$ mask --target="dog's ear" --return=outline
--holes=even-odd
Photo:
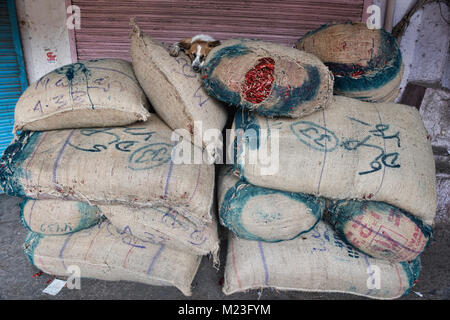
[[[179,47],[184,50],[188,50],[191,46],[191,39],[193,38],[187,38],[183,40],[182,40],[178,43]]]
[[[208,42],[208,46],[212,48],[213,47],[219,46],[221,43],[220,41],[216,40],[217,41],[212,41]]]

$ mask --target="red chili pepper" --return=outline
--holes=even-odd
[[[363,74],[363,71],[359,70],[360,71],[356,71],[351,74],[352,77],[358,77]]]
[[[48,284],[56,278],[56,276],[53,276],[45,283]]]
[[[33,277],[38,277],[42,275],[44,273],[41,271],[37,273],[36,273],[31,277],[35,278]]]
[[[254,103],[260,103],[266,99],[270,93],[271,88],[274,80],[273,74],[274,70],[274,60],[271,58],[262,58],[258,60],[259,63],[250,70],[249,70],[245,76],[245,80],[242,89],[245,100]]]

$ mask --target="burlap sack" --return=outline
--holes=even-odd
[[[11,195],[29,197],[35,199],[51,198],[81,201],[91,204],[120,204],[140,207],[147,206],[166,206],[179,210],[198,226],[212,221],[210,213],[213,199],[214,185],[214,166],[206,164],[173,164],[172,153],[176,153],[178,145],[171,141],[172,130],[159,119],[155,113],[148,121],[124,127],[93,129],[60,130],[41,132],[25,132],[5,150],[0,167],[0,181],[3,191]],[[195,149],[201,149],[190,145]]]
[[[274,243],[265,243],[240,239],[230,233],[223,291],[227,295],[252,289],[267,288],[275,288],[280,290],[320,292],[339,292],[379,299],[395,299],[408,292],[418,277],[420,269],[420,257],[411,262],[392,263],[385,260],[371,258],[354,250],[339,239],[330,226],[323,222],[319,222],[311,232],[293,240]]]
[[[68,234],[92,227],[100,222],[102,215],[98,207],[89,205],[81,202],[54,200],[39,200],[25,199],[21,204],[20,218],[24,226],[30,231],[46,235],[61,235]]]
[[[333,77],[324,64],[316,57],[311,54],[268,42],[240,39],[224,40],[220,46],[213,48],[206,58],[202,74],[203,82],[208,93],[219,100],[249,110],[254,110],[261,115],[270,116],[284,116],[296,118],[305,116],[328,106],[332,97],[333,83]]]
[[[182,129],[179,134],[196,145],[205,147],[209,145],[212,149],[207,149],[213,157],[216,149],[222,150],[222,143],[215,141],[216,138],[205,137],[204,132],[209,129],[216,129],[217,134],[221,133],[227,120],[227,111],[220,103],[208,96],[202,85],[199,74],[192,71],[189,58],[182,53],[177,57],[172,57],[163,45],[142,32],[133,19],[130,23],[133,28],[131,35],[131,50],[132,64],[137,78],[156,112],[173,130]]]
[[[219,242],[215,217],[215,211],[212,215],[213,223],[198,227],[176,211],[172,209],[164,207],[136,208],[120,205],[105,205],[91,206],[83,202],[59,200],[38,200],[26,199],[21,205],[21,221],[28,230],[45,235],[53,235],[68,234],[88,228],[100,222],[103,215],[120,231],[134,236],[140,240],[156,244],[163,244],[168,247],[183,250],[188,250],[198,255],[206,255],[211,253],[215,264],[218,264]]]
[[[218,191],[220,220],[221,224],[231,230],[240,238],[269,242],[275,242],[292,239],[311,230],[321,218],[326,202],[322,199],[304,194],[287,192],[255,186],[239,180],[232,172],[232,166],[224,166],[219,174]]]
[[[25,130],[39,131],[70,128],[117,126],[126,125],[139,121],[144,121],[150,116],[147,100],[135,76],[130,63],[119,59],[96,59],[72,64],[61,67],[47,74],[29,86],[22,95],[15,106],[15,120],[14,131]]]
[[[29,233],[24,244],[24,251],[30,262],[39,269],[48,274],[59,276],[68,276],[72,274],[68,269],[71,265],[79,268],[81,278],[92,278],[111,281],[130,281],[159,286],[175,286],[185,295],[191,295],[191,284],[201,261],[201,257],[187,252],[167,248],[164,244],[158,245],[142,241],[128,234],[121,233],[106,219],[104,222],[94,227],[64,236],[46,236],[33,233]]]
[[[101,211],[115,227],[124,232],[128,232],[140,239],[158,244],[164,244],[169,247],[200,255],[212,254],[213,260],[216,265],[218,264],[219,241],[216,220],[215,216],[217,212],[212,212],[212,222],[199,227],[195,225],[178,212],[170,208],[164,207],[140,208],[134,208],[126,206],[116,205],[98,205]]]
[[[394,101],[398,94],[403,72],[403,68],[401,52],[395,38],[383,29],[368,29],[365,23],[343,23],[339,24],[324,25],[317,29],[306,34],[296,43],[295,47],[315,55],[330,69],[334,76],[334,93],[370,102],[381,102]]]
[[[390,103],[369,103],[335,95],[335,101],[329,108],[311,115],[301,120],[291,120],[269,119],[237,112],[233,126],[237,128],[254,129],[261,134],[255,139],[247,139],[246,135],[235,136],[236,131],[232,131],[228,148],[230,158],[236,157],[235,167],[239,175],[250,183],[259,186],[294,192],[301,192],[334,199],[364,199],[384,202],[397,207],[419,218],[429,225],[433,224],[436,208],[436,187],[435,166],[429,137],[417,109],[405,105]],[[251,155],[256,153],[260,155],[265,154],[266,148],[273,156],[270,174],[263,173],[269,166],[260,161],[252,160]],[[263,149],[263,134],[274,137],[277,132],[280,139],[265,139],[268,143],[268,147]]]
[[[341,238],[361,251],[375,258],[385,259],[393,262],[410,261],[420,255],[427,245],[430,239],[432,232],[432,228],[424,224],[420,220],[397,208],[381,202],[371,201],[362,201],[340,200],[333,203],[324,217],[335,229]]]

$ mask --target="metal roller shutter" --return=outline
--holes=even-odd
[[[130,60],[129,53],[129,18],[135,16],[143,31],[163,42],[171,43],[196,34],[205,33],[219,39],[238,37],[253,38],[270,41],[291,46],[295,43],[297,39],[308,31],[316,28],[325,23],[349,21],[361,21],[363,13],[364,0],[326,0],[306,1],[302,0],[242,1],[228,1],[176,0],[172,1],[164,0],[134,0],[130,1],[116,0],[72,0],[67,2],[80,7],[81,13],[81,28],[74,31],[74,38],[76,45],[76,53],[79,60],[104,57],[115,57]]]
[[[17,23],[16,12],[14,0],[0,0],[0,154],[3,154],[4,149],[10,144],[13,137],[12,131],[14,123],[14,111],[15,105],[20,96],[27,86],[27,81],[23,59],[19,31]]]

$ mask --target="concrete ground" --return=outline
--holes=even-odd
[[[217,272],[208,259],[204,257],[193,283],[193,295],[187,298],[177,289],[170,287],[160,287],[128,282],[112,282],[89,279],[81,279],[81,290],[63,288],[58,295],[52,296],[41,292],[52,277],[46,274],[37,277],[33,277],[39,270],[30,264],[23,253],[22,246],[27,232],[19,221],[19,204],[21,199],[0,194],[0,300],[19,299],[46,300],[64,300],[113,299],[131,300],[148,299],[211,299],[215,300],[234,299],[264,300],[269,299],[302,299],[315,300],[319,299],[336,300],[365,299],[357,296],[346,294],[291,292],[278,292],[273,290],[265,289],[260,296],[257,290],[226,296],[221,291],[225,263],[226,241],[222,242],[221,267]],[[407,300],[423,300],[450,299],[450,225],[440,224],[435,227],[434,237],[430,245],[422,255],[422,270],[418,282],[408,295],[401,298]]]

